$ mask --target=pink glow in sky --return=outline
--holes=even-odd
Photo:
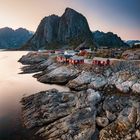
[[[137,12],[140,12],[135,10],[139,9],[138,8],[139,0],[122,0],[109,0],[0,0],[0,28],[7,26],[15,29],[21,27],[27,28],[28,30],[35,31],[42,18],[49,15],[54,14],[61,16],[63,13],[66,7],[70,7],[76,10],[81,13],[87,18],[90,28],[92,31],[99,30],[106,32],[111,31],[119,35],[122,39],[126,40],[131,39],[140,39],[140,16],[137,15]],[[113,2],[115,4],[115,8],[113,4]],[[130,3],[133,2],[132,4]]]

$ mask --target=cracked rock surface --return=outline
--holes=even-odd
[[[22,98],[21,102],[22,104],[22,120],[25,127],[29,129],[35,129],[36,133],[35,134],[40,136],[48,140],[140,140],[140,64],[133,62],[119,62],[115,64],[105,68],[92,65],[92,67],[86,67],[86,65],[78,65],[74,66],[66,64],[62,64],[58,63],[51,58],[45,58],[41,55],[36,57],[34,53],[30,53],[25,56],[19,61],[25,64],[31,64],[21,69],[25,72],[41,72],[34,75],[37,80],[44,83],[59,84],[65,85],[71,89],[69,92],[61,92],[55,89],[40,92],[27,97]]]
[[[105,95],[98,91],[91,89],[86,90],[78,92],[73,91],[65,92],[60,92],[55,89],[50,89],[52,90],[44,91],[40,92],[27,97],[22,98],[21,102],[23,107],[22,108],[22,117],[23,123],[26,128],[33,129],[37,129],[35,134],[40,136],[48,140],[52,140],[56,139],[61,140],[111,140],[113,139],[117,140],[121,139],[122,140],[130,138],[138,140],[139,135],[140,123],[140,99],[137,97],[122,96],[112,95]]]
[[[53,90],[45,91],[41,92],[22,99],[22,102],[21,100],[23,106],[22,111],[22,116],[24,124],[27,128],[31,128],[38,127],[38,131],[36,133],[43,137],[44,137],[48,140],[58,139],[67,140],[73,139],[74,140],[87,139],[91,139],[95,132],[95,128],[96,122],[95,124],[96,110],[95,105],[100,101],[100,97],[98,93],[93,90],[89,92],[84,91],[82,92],[77,93],[73,92],[60,92],[55,89],[51,89]],[[94,93],[94,96],[90,95]],[[96,101],[97,97],[99,100]]]

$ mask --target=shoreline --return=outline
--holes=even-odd
[[[139,95],[140,91],[139,74],[139,63],[129,62],[119,62],[107,67],[103,67],[92,65],[69,65],[65,64],[57,63],[54,58],[55,57],[51,58],[44,53],[36,52],[36,54],[34,57],[34,53],[30,53],[22,57],[19,61],[24,64],[28,64],[30,65],[22,67],[23,73],[38,73],[33,76],[40,82],[45,83],[63,85],[71,89],[69,92],[59,92],[58,90],[54,89],[40,92],[24,98],[23,97],[21,102],[23,106],[22,111],[23,122],[26,128],[38,128],[36,134],[49,140],[56,139],[60,139],[64,140],[69,139],[80,140],[82,137],[86,140],[93,138],[102,140],[106,139],[117,138],[115,139],[122,138],[126,139],[129,137],[134,138],[138,138],[140,133],[139,129],[140,125],[140,113],[139,109],[140,105]],[[121,124],[121,130],[117,127]],[[130,129],[130,125],[133,130],[132,132]],[[126,117],[124,113],[128,115]],[[116,136],[116,131],[118,132]]]
[[[19,74],[25,74],[32,73],[34,78],[36,78],[39,82],[49,84],[53,84],[62,85],[76,91],[86,90],[89,88],[91,88],[95,90],[104,91],[114,89],[118,92],[126,94],[130,94],[130,93],[139,95],[140,91],[139,85],[140,87],[139,77],[140,71],[139,66],[140,68],[140,62],[138,61],[116,61],[116,60],[111,64],[108,66],[100,66],[92,64],[79,64],[75,65],[64,63],[60,63],[56,61],[56,56],[50,57],[47,53],[37,52],[30,52],[26,55],[25,55],[21,58],[20,58],[18,62],[22,63],[24,66],[20,69],[23,71]],[[79,89],[75,86],[84,86],[83,88]]]

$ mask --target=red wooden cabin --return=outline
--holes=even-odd
[[[84,62],[84,58],[79,56],[74,56],[70,58],[69,61],[70,64],[83,64]]]
[[[60,62],[69,63],[69,61],[71,57],[70,55],[59,55],[61,56],[57,56],[57,62]]]
[[[100,66],[106,66],[110,65],[110,60],[109,59],[105,60],[103,59],[97,60],[99,59],[95,60],[97,59],[93,60],[93,64]]]

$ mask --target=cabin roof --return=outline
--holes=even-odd
[[[73,50],[65,50],[65,52],[70,53],[75,53],[75,51]]]
[[[71,58],[73,56],[71,55],[62,55],[66,58]]]
[[[93,60],[105,61],[109,58],[96,57],[94,57]]]
[[[71,58],[71,59],[76,60],[84,60],[84,57],[80,56],[76,56],[76,55],[72,57]]]

